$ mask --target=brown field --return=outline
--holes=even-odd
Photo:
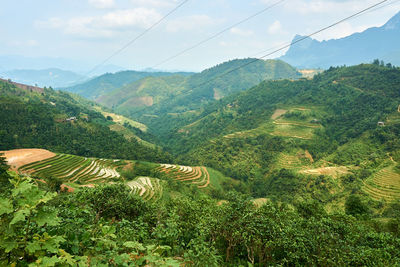
[[[335,178],[339,176],[348,174],[350,173],[348,168],[344,166],[339,166],[341,167],[326,167],[314,169],[304,170],[300,171],[301,173],[313,175],[326,175],[330,176],[335,177]]]
[[[274,120],[281,116],[287,112],[287,110],[281,109],[277,109],[271,117],[272,120]]]
[[[6,160],[10,166],[12,170],[18,170],[18,168],[24,165],[34,162],[50,158],[56,156],[56,154],[47,150],[43,149],[13,149],[15,150],[4,151],[0,151],[0,154],[3,153]]]

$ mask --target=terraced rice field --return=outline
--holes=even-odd
[[[370,179],[365,182],[363,188],[364,192],[368,193],[372,199],[379,200],[384,200],[387,202],[393,202],[400,199],[400,174],[396,173],[390,167],[381,170],[377,173]]]
[[[160,172],[167,174],[172,178],[179,181],[183,182],[187,184],[192,184],[197,185],[198,188],[203,188],[207,187],[210,183],[210,176],[206,168],[207,167],[197,167],[183,166],[167,164],[162,164],[156,169]]]
[[[56,156],[43,160],[24,165],[17,170],[20,172],[39,177],[53,177],[61,179],[64,182],[70,182],[83,184],[100,183],[108,181],[114,178],[120,178],[120,175],[116,169],[121,162],[117,160],[96,159],[64,154],[58,154]]]
[[[283,168],[288,169],[298,169],[303,167],[305,165],[297,155],[288,155],[290,154],[281,153],[278,158],[278,160],[276,164],[276,167],[279,169]]]
[[[159,200],[162,196],[163,190],[163,188],[160,183],[160,180],[156,178],[144,177],[139,177],[135,179],[135,180],[127,182],[126,185],[131,188],[133,194],[135,194],[141,197],[146,201],[150,200],[155,201]]]

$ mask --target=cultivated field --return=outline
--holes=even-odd
[[[396,173],[392,168],[393,167],[388,167],[383,169],[378,172],[371,178],[366,181],[363,187],[364,192],[368,193],[371,197],[376,200],[384,200],[387,202],[393,202],[400,199],[400,174]]]
[[[208,171],[206,167],[195,167],[183,166],[167,164],[161,164],[156,170],[162,173],[166,174],[171,178],[175,180],[183,182],[187,184],[192,184],[197,185],[198,188],[203,188],[207,187],[210,183],[210,176]]]
[[[101,183],[110,181],[113,179],[120,178],[120,173],[115,169],[121,164],[121,160],[112,160],[88,158],[78,156],[63,154],[59,154],[50,158],[49,158],[24,165],[18,169],[19,172],[42,178],[52,177],[60,179],[65,183],[75,183],[84,185],[86,184]]]
[[[291,107],[286,109],[276,109],[269,121],[262,123],[256,128],[244,131],[240,131],[225,135],[224,138],[237,138],[254,137],[265,133],[275,136],[279,136],[291,138],[304,139],[308,140],[313,138],[315,129],[322,128],[322,125],[313,116],[320,111],[316,108]],[[285,117],[287,116],[292,116],[289,118]]]
[[[3,156],[5,157],[7,162],[10,166],[12,170],[18,170],[21,166],[34,162],[54,157],[56,154],[47,150],[43,149],[13,149],[15,150],[4,151],[0,151],[0,154],[4,154]]]
[[[62,182],[61,189],[64,191],[72,192],[79,187],[93,187],[97,184],[125,181],[125,178],[121,176],[120,171],[133,164],[128,161],[105,159],[89,158],[66,154],[56,154],[46,150],[40,149],[19,149],[4,152],[7,161],[12,165],[14,170],[22,174],[28,175],[38,179],[38,181],[46,182],[48,178],[57,178]],[[165,175],[167,178],[181,182],[183,184],[191,184],[201,188],[207,188],[211,183],[210,173],[212,174],[213,186],[219,188],[222,181],[227,178],[215,171],[202,166],[193,167],[168,164],[153,164],[156,171]],[[132,194],[137,194],[145,200],[157,201],[162,197],[163,191],[162,181],[156,178],[146,177],[138,177],[133,180],[124,183],[132,190]]]
[[[126,185],[131,188],[133,194],[139,195],[141,197],[145,200],[148,201],[150,200],[155,201],[159,200],[162,196],[163,192],[163,188],[160,183],[162,182],[159,179],[147,177],[139,177],[135,179],[135,180],[127,182]]]

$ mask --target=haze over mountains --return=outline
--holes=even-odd
[[[0,75],[7,78],[20,83],[35,85],[43,87],[45,86],[49,87],[50,86],[54,88],[74,85],[75,83],[84,81],[89,78],[70,71],[65,71],[60,69],[52,68],[51,69],[35,70],[21,69],[8,71],[0,73]]]
[[[396,65],[400,65],[400,11],[383,26],[370,28],[360,33],[356,33],[344,38],[325,41],[322,42],[309,38],[290,47],[286,54],[279,58],[292,65],[301,68],[321,68],[326,69],[331,66],[350,65],[358,64],[364,62],[371,62],[377,58]],[[293,42],[303,37],[297,35],[293,40]]]

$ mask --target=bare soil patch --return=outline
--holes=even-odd
[[[288,111],[283,109],[282,109],[279,109],[275,110],[275,111],[271,117],[272,120],[274,120],[283,115]]]
[[[350,173],[348,168],[344,166],[339,166],[341,167],[326,167],[314,169],[304,170],[300,171],[301,173],[313,175],[328,175],[333,177],[337,177],[341,175],[345,175]]]
[[[62,184],[60,187],[61,191],[64,192],[64,191],[67,192],[71,193],[74,192],[75,189],[72,187],[65,184]]]
[[[6,159],[7,163],[10,165],[11,169],[15,171],[22,166],[30,163],[50,158],[56,156],[56,154],[50,151],[43,149],[13,149],[15,150],[4,151],[0,151],[0,155],[1,153],[5,154],[3,155]]]
[[[253,199],[252,201],[255,206],[259,208],[265,204],[269,201],[267,198],[260,198],[256,199]]]

